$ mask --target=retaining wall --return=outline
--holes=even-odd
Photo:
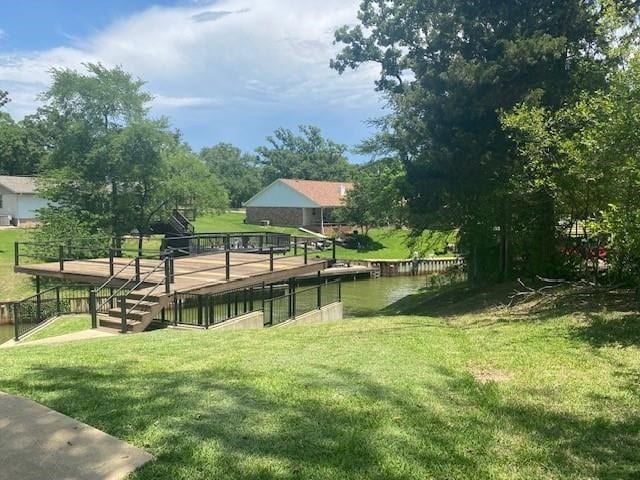
[[[303,325],[316,324],[330,321],[334,321],[343,319],[343,302],[337,302],[314,311],[298,316],[294,319],[291,319],[277,326],[284,326]]]

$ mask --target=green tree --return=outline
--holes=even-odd
[[[371,227],[398,225],[403,225],[406,219],[406,209],[404,200],[401,193],[402,185],[405,179],[403,168],[399,160],[390,158],[372,162],[360,168],[354,186],[347,193],[344,207],[337,211],[340,222],[357,224],[366,235]]]
[[[204,213],[209,212],[220,213],[229,206],[229,198],[221,177],[212,172],[202,161],[199,156],[195,154],[185,145],[181,145],[168,155],[168,165],[166,189],[166,196],[170,198],[177,198],[194,201],[197,206],[199,212]]]
[[[166,119],[154,120],[147,117],[147,105],[151,97],[141,89],[144,84],[119,68],[108,69],[100,65],[86,64],[88,74],[67,70],[53,70],[53,86],[44,94],[47,104],[32,121],[51,143],[50,152],[43,163],[42,193],[54,205],[41,212],[44,237],[51,234],[46,230],[54,227],[54,222],[46,219],[65,219],[72,225],[79,225],[118,238],[135,230],[142,236],[159,216],[166,215],[176,204],[193,199],[206,209],[220,201],[220,209],[226,206],[226,196],[218,181],[181,141],[179,135],[171,131]]]
[[[228,192],[231,206],[237,208],[254,195],[263,187],[261,168],[257,165],[256,157],[242,152],[239,148],[227,143],[221,143],[212,147],[203,148],[200,153],[200,157],[214,175],[218,177]]]
[[[407,174],[405,194],[410,210],[410,221],[417,230],[427,227],[450,228],[460,227],[461,245],[468,253],[473,278],[493,278],[509,274],[514,258],[527,273],[550,273],[555,266],[557,214],[551,193],[541,188],[526,198],[513,188],[512,179],[522,167],[516,149],[501,125],[500,115],[534,94],[543,106],[555,110],[584,90],[592,91],[606,84],[606,75],[621,59],[615,47],[632,37],[639,5],[633,0],[591,1],[569,0],[560,4],[554,0],[476,2],[443,0],[409,1],[366,0],[360,4],[360,25],[340,28],[336,33],[336,42],[346,45],[332,62],[332,67],[341,72],[368,62],[378,62],[382,71],[375,88],[385,93],[393,112],[378,122],[382,133],[366,145],[370,148],[397,153],[404,163]],[[517,226],[527,225],[526,235],[520,237]]]
[[[346,146],[331,141],[323,137],[319,128],[311,126],[299,126],[300,136],[290,130],[282,128],[276,130],[273,136],[267,137],[268,146],[262,146],[256,149],[259,156],[259,162],[263,167],[264,184],[268,184],[280,178],[334,181],[348,181],[352,176],[354,169],[345,156]]]
[[[6,112],[0,112],[0,174],[9,175],[32,175],[37,173],[41,161],[46,153],[44,147],[28,119],[21,122],[15,122],[11,116]],[[10,101],[7,92],[0,91],[0,108]]]
[[[502,117],[505,127],[517,145],[523,162],[522,175],[513,181],[530,195],[543,188],[551,194],[563,228],[560,233],[568,243],[567,235],[573,231],[574,241],[582,246],[583,265],[594,267],[599,253],[595,248],[603,239],[607,241],[609,275],[615,279],[640,284],[640,230],[637,223],[640,218],[640,93],[640,61],[632,56],[626,63],[626,67],[612,74],[607,89],[582,94],[575,102],[554,112],[532,101],[524,103]]]

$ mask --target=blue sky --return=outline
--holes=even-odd
[[[300,124],[318,125],[331,140],[353,146],[373,132],[365,121],[382,115],[383,102],[372,86],[377,72],[373,65],[340,76],[328,68],[329,60],[338,49],[332,45],[332,33],[339,25],[356,23],[358,0],[154,0],[109,0],[95,1],[73,0],[22,0],[3,5],[0,21],[0,88],[9,91],[12,101],[7,108],[17,119],[34,111],[38,105],[37,95],[46,89],[49,82],[48,70],[53,67],[81,68],[83,62],[100,61],[108,65],[119,65],[148,82],[147,88],[155,97],[152,108],[153,115],[166,115],[195,149],[221,142],[230,142],[249,152],[264,143],[264,139],[278,127],[294,128]],[[350,155],[356,162],[364,159]]]

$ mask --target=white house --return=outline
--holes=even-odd
[[[347,192],[352,187],[352,183],[283,179],[278,179],[262,190],[245,203],[248,224],[260,224],[268,221],[271,225],[309,228],[324,233],[325,224],[331,220],[333,210],[342,206]]]
[[[36,216],[36,210],[47,206],[47,201],[38,196],[35,177],[23,176],[4,176],[0,175],[0,225],[13,225],[17,226],[24,225],[35,222]]]

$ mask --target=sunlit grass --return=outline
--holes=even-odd
[[[407,303],[415,314],[342,321],[318,326],[230,332],[193,332],[161,331],[82,343],[43,347],[27,346],[0,352],[0,390],[24,395],[150,451],[157,459],[133,475],[134,479],[422,479],[635,479],[640,468],[637,452],[640,445],[639,395],[640,329],[637,315],[602,311],[520,317],[482,308],[488,297],[480,294],[459,313],[454,301],[444,317],[436,317],[428,296]],[[454,300],[457,291],[450,291],[446,300]]]

